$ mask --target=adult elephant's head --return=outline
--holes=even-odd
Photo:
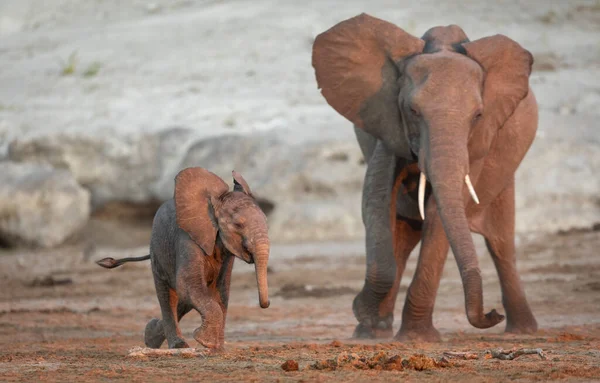
[[[475,251],[465,212],[465,182],[468,178],[470,165],[486,156],[497,133],[528,93],[530,72],[533,61],[531,54],[514,41],[502,35],[497,35],[470,42],[464,32],[457,26],[437,27],[430,30],[421,38],[414,37],[392,24],[365,14],[361,14],[336,25],[316,38],[313,48],[313,64],[318,84],[328,103],[337,111],[360,128],[382,141],[387,148],[398,156],[418,162],[421,172],[430,180],[440,216],[460,269],[465,291],[467,315],[471,324],[480,328],[492,327],[503,318],[494,312],[484,315],[481,283]]]

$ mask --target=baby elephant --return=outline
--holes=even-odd
[[[241,175],[233,170],[234,190],[230,192],[228,186],[221,178],[203,168],[196,167],[184,169],[176,176],[174,198],[162,204],[154,217],[149,256],[118,259],[106,258],[96,262],[102,267],[113,268],[130,261],[151,260],[156,291],[162,314],[162,320],[152,319],[145,328],[145,345],[152,348],[159,348],[166,338],[169,348],[185,348],[189,347],[183,338],[178,324],[182,317],[193,308],[201,314],[203,324],[194,331],[193,337],[202,345],[213,350],[222,350],[224,343],[224,328],[229,294],[230,278],[235,256],[255,266],[261,308],[269,307],[267,280],[267,265],[270,249],[266,217],[256,202],[248,185]]]

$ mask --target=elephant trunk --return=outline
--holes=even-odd
[[[428,140],[425,161],[426,174],[432,186],[434,196],[437,203],[438,212],[451,247],[459,268],[464,290],[466,314],[470,324],[477,328],[486,328],[493,327],[505,318],[494,310],[484,315],[483,302],[482,280],[475,248],[466,215],[464,194],[465,178],[468,174],[469,165],[467,146],[467,137],[462,141],[455,136],[450,140],[446,137]],[[454,132],[460,131],[460,129],[447,129]]]
[[[269,240],[267,238],[257,241],[254,254],[254,259],[256,276],[259,295],[260,308],[268,308],[270,304],[268,293],[267,270],[270,247]]]

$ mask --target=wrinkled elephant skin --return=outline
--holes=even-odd
[[[406,297],[398,339],[438,340],[440,336],[432,323],[434,303],[448,250],[452,249],[459,268],[464,290],[466,316],[472,326],[483,329],[494,326],[505,319],[495,310],[484,312],[482,280],[471,232],[483,234],[499,275],[506,317],[506,331],[528,333],[537,331],[537,323],[528,305],[516,267],[514,238],[515,216],[515,172],[533,142],[538,124],[537,103],[529,85],[533,56],[513,40],[501,35],[470,41],[462,29],[455,25],[432,28],[420,38],[413,36],[393,24],[364,14],[340,22],[318,36],[314,42],[312,60],[318,85],[326,101],[338,112],[354,124],[356,135],[367,164],[363,193],[362,213],[366,232],[367,267],[364,287],[353,302],[353,311],[359,323],[355,331],[355,337],[387,337],[392,333],[393,313],[400,282],[408,256],[421,240],[421,246],[417,268]]]
[[[202,325],[195,330],[193,336],[203,346],[213,351],[221,351],[224,345],[224,329],[229,297],[230,279],[235,257],[255,264],[260,306],[266,309],[269,305],[267,279],[267,265],[270,249],[266,218],[253,196],[249,187],[241,175],[233,171],[234,187],[232,192],[222,179],[205,169],[196,167],[182,170],[175,179],[175,196],[160,207],[154,217],[149,256],[119,259],[106,258],[96,262],[102,267],[113,268],[127,262],[151,259],[151,263],[157,296],[161,307],[162,319],[155,318],[149,321],[145,330],[145,345],[152,348],[160,348],[166,338],[169,348],[188,348],[188,343],[183,339],[179,326],[180,319],[193,308],[202,316]]]

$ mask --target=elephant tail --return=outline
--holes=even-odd
[[[119,259],[115,259],[110,257],[106,258],[96,261],[97,264],[105,268],[111,269],[119,266],[125,263],[130,262],[135,262],[144,261],[150,259],[150,254],[144,256],[138,257],[131,257]]]

